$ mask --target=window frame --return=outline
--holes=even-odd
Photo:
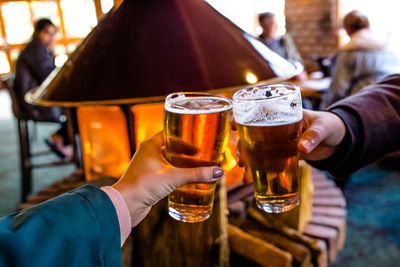
[[[61,6],[61,0],[0,0],[0,34],[4,41],[4,43],[0,46],[0,50],[5,53],[10,67],[10,73],[0,73],[0,75],[8,74],[14,72],[15,66],[11,56],[11,51],[16,50],[21,50],[25,47],[27,43],[10,44],[7,40],[6,26],[4,20],[2,8],[3,4],[14,2],[27,2],[29,6],[30,16],[30,20],[33,26],[34,22],[34,15],[32,6],[31,1],[50,2],[54,2],[57,4],[58,16],[60,20],[60,26],[61,38],[56,40],[56,45],[63,45],[68,52],[68,45],[73,44],[79,43],[83,38],[79,37],[68,38],[66,32],[65,28],[64,13]],[[103,15],[105,15],[102,11],[102,7],[101,0],[92,0],[94,3],[96,14],[97,22],[99,22]],[[122,2],[124,0],[113,0],[114,4],[114,8],[118,7]]]

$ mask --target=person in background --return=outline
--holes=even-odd
[[[388,50],[389,41],[386,36],[378,36],[371,31],[369,21],[367,17],[359,11],[354,11],[348,12],[343,19],[343,26],[350,38],[350,41],[339,49],[333,60],[332,71],[332,80],[330,90],[322,97],[322,108],[325,108],[339,100],[355,93],[365,86],[374,82],[388,75],[396,73],[400,73],[400,61],[396,54]]]
[[[73,149],[68,136],[66,122],[61,123],[61,117],[62,113],[60,108],[51,108],[34,106],[25,102],[24,97],[25,93],[31,89],[39,86],[52,71],[55,67],[54,60],[54,56],[51,50],[55,43],[56,29],[55,25],[48,19],[41,19],[36,22],[32,39],[22,51],[16,63],[15,77],[13,86],[13,90],[17,100],[21,111],[26,117],[38,121],[60,122],[61,126],[57,132],[53,133],[51,137],[52,141],[46,140],[46,142],[60,157],[72,157]]]
[[[278,54],[282,57],[291,62],[295,62],[303,64],[303,60],[299,53],[291,36],[287,33],[280,37],[277,34],[278,26],[275,14],[268,12],[258,14],[259,24],[263,30],[262,34],[258,38],[259,40],[272,50]],[[302,80],[306,79],[307,75],[304,71],[295,78],[298,80]]]
[[[86,185],[38,205],[18,212],[0,219],[0,266],[122,266],[121,247],[132,230],[149,212],[152,206],[165,197],[175,189],[185,184],[198,182],[203,183],[212,183],[217,181],[225,172],[218,166],[191,168],[175,168],[164,159],[162,152],[164,140],[163,133],[161,132],[140,145],[124,174],[115,185],[98,188],[92,185]]]

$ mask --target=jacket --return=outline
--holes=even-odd
[[[38,205],[21,211],[0,219],[0,266],[83,266],[87,267],[94,266],[122,266],[119,223],[116,211],[111,201],[105,192],[92,185],[84,186]]]
[[[25,93],[31,89],[39,86],[52,71],[55,67],[52,55],[50,53],[45,46],[37,39],[33,38],[31,42],[26,46],[19,56],[16,65],[15,77],[13,87],[13,92],[18,103],[14,103],[14,105],[18,105],[20,111],[26,118],[41,121],[60,122],[61,108],[53,108],[34,106],[26,102],[24,98]]]
[[[316,168],[327,170],[336,177],[344,177],[392,152],[400,151],[400,74],[390,76],[375,84],[365,87],[356,94],[340,101],[329,107],[329,111],[334,113],[341,117],[346,127],[346,134],[344,138],[333,155],[330,158],[320,161],[309,162]]]

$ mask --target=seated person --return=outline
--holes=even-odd
[[[15,78],[13,88],[14,93],[17,99],[19,108],[24,115],[30,119],[39,121],[60,122],[61,108],[52,108],[35,106],[25,103],[24,96],[27,91],[40,85],[55,67],[53,54],[48,50],[53,46],[55,41],[56,27],[49,19],[41,19],[36,22],[32,39],[20,54],[16,64]],[[56,153],[62,157],[72,157],[72,147],[69,141],[65,121],[57,132],[52,134],[52,142],[47,142]]]
[[[262,28],[263,32],[258,39],[272,50],[278,54],[282,57],[291,62],[295,62],[303,64],[303,60],[299,53],[291,36],[287,33],[280,37],[278,37],[277,32],[278,27],[275,15],[269,12],[259,14],[259,23]],[[307,76],[305,72],[303,72],[295,78],[299,80],[304,80]]]
[[[330,90],[323,98],[322,103],[322,107],[326,107],[335,102],[345,97],[355,93],[365,86],[374,82],[388,75],[400,72],[400,62],[396,55],[391,51],[387,50],[388,42],[387,38],[380,38],[374,35],[369,26],[369,19],[359,11],[352,11],[345,16],[343,20],[343,25],[347,33],[350,37],[350,42],[339,49],[333,61],[332,72],[332,81]]]

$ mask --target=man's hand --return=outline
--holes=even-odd
[[[298,143],[298,149],[300,150],[302,158],[308,160],[320,160],[325,159],[332,155],[336,150],[337,147],[344,138],[346,132],[346,128],[340,117],[331,112],[317,111],[303,110],[303,133]]]

